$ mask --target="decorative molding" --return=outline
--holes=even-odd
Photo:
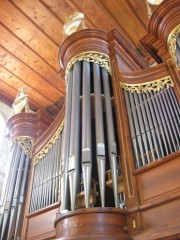
[[[80,54],[75,56],[75,57],[70,60],[66,68],[66,70],[65,79],[67,84],[67,76],[69,72],[72,68],[73,65],[78,61],[85,61],[98,63],[101,66],[99,67],[104,67],[107,71],[107,72],[111,73],[110,62],[109,56],[106,55],[102,53],[93,51],[89,51],[91,52],[84,52]]]
[[[59,137],[59,135],[62,131],[64,127],[64,120],[63,120],[60,125],[56,132],[55,133],[46,145],[35,155],[33,165],[34,163],[34,167],[37,163],[38,165],[39,160],[40,160],[45,156],[55,143],[56,141]]]
[[[170,54],[178,70],[180,70],[180,67],[178,65],[176,55],[176,46],[177,48],[176,43],[177,38],[180,34],[180,24],[174,28],[169,35],[167,42],[167,46]]]
[[[32,152],[34,140],[34,138],[27,136],[20,136],[18,137],[17,137],[12,140],[14,142],[12,143],[17,143],[18,145],[22,150],[25,154],[31,158],[32,156]]]
[[[175,86],[170,76],[165,76],[167,77],[164,77],[154,81],[142,83],[137,83],[131,84],[120,82],[120,86],[124,89],[133,93],[134,92],[140,93],[144,93],[152,91],[156,92],[159,91],[165,87],[167,88]]]

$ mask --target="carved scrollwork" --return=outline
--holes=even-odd
[[[13,142],[18,144],[18,145],[22,150],[25,154],[31,158],[32,156],[32,151],[34,140],[35,139],[31,137],[21,136],[19,137],[18,137],[14,139],[13,138]]]
[[[34,158],[34,166],[44,157],[53,146],[58,138],[59,138],[59,135],[62,131],[64,127],[64,122],[63,120],[58,129],[49,141],[39,152],[39,153],[36,154]]]
[[[104,67],[110,74],[110,61],[108,56],[104,54],[97,52],[93,52],[94,51],[90,52],[84,52],[76,56],[72,59],[71,59],[66,68],[66,76],[65,74],[66,84],[67,82],[67,76],[69,72],[72,68],[73,65],[78,61],[84,61],[93,62],[98,64],[102,67]]]
[[[177,56],[177,38],[179,37],[180,33],[180,24],[174,28],[171,32],[168,38],[167,44],[169,52],[177,68],[180,69],[180,62],[178,65]]]
[[[173,81],[172,81],[170,76],[166,76],[166,77],[150,82],[134,84],[122,83],[122,82],[120,83],[121,87],[128,91],[132,92],[143,93],[149,92],[151,91],[155,91],[153,92],[159,91],[165,87],[167,88],[172,87],[174,86]]]

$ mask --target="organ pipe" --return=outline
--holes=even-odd
[[[151,91],[144,93],[140,93],[132,92],[125,90],[124,91],[130,128],[132,142],[134,151],[135,159],[135,167],[138,168],[145,165],[150,162],[158,159],[179,150],[180,146],[180,124],[179,126],[180,109],[172,87],[164,88],[158,92]],[[148,158],[145,161],[145,156]],[[138,138],[140,139],[138,142]]]
[[[90,80],[90,63],[85,61],[83,63],[83,83],[82,104],[82,167],[84,183],[85,197],[86,208],[90,207],[89,206],[90,189],[91,185],[91,181],[92,163],[92,157],[91,136],[91,101]]]
[[[13,141],[13,147],[13,151],[12,149],[9,177],[6,184],[6,189],[4,197],[4,204],[3,204],[1,220],[0,225],[0,235],[1,239],[17,239],[19,235],[21,219],[21,216],[23,205],[25,191],[30,163],[30,158],[32,147],[33,139],[26,137],[19,137]]]
[[[96,149],[97,161],[99,180],[100,189],[101,199],[101,204],[104,208],[105,204],[105,151],[104,132],[103,114],[102,101],[101,93],[100,76],[100,68],[98,64],[94,63],[93,62],[94,81],[94,85],[95,105],[95,121],[96,127]]]

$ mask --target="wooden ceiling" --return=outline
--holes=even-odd
[[[61,108],[64,101],[65,91],[65,86],[63,76],[63,71],[58,62],[58,54],[60,46],[64,39],[63,30],[63,26],[68,17],[75,12],[83,12],[85,15],[85,23],[88,28],[97,28],[108,32],[114,28],[125,31],[132,40],[136,47],[139,43],[139,39],[143,37],[147,32],[148,18],[148,14],[147,5],[145,0],[0,0],[0,100],[11,105],[17,94],[17,89],[23,86],[28,88],[28,92],[30,101],[30,107],[35,110],[44,109],[51,115],[56,115]]]

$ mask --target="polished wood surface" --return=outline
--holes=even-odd
[[[118,209],[110,208],[88,208],[86,209],[81,209],[67,213],[58,217],[55,222],[56,232],[56,238],[59,239],[95,239],[118,240],[128,240],[132,239],[128,236],[126,228],[126,211]]]
[[[123,90],[120,86],[120,81],[127,83],[141,83],[155,80],[168,75],[171,76],[175,85],[174,90],[178,99],[180,99],[179,84],[179,74],[172,62],[169,54],[165,46],[165,39],[162,30],[165,29],[164,33],[165,35],[173,29],[170,26],[175,24],[174,15],[168,14],[168,10],[174,13],[176,8],[174,2],[180,6],[180,0],[167,0],[160,7],[155,10],[158,18],[156,22],[156,17],[152,18],[156,23],[150,23],[149,34],[141,40],[143,44],[159,64],[153,68],[149,68],[147,62],[133,48],[135,40],[131,41],[128,37],[124,35],[124,31],[112,30],[109,22],[106,27],[110,32],[101,31],[89,29],[75,34],[64,41],[61,48],[60,57],[63,65],[66,66],[69,60],[77,54],[90,48],[90,42],[95,46],[104,53],[109,53],[111,65],[111,72],[114,95],[114,103],[116,114],[122,168],[127,211],[119,211],[117,215],[112,208],[103,213],[98,209],[83,209],[73,212],[68,213],[62,217],[60,214],[55,223],[57,233],[56,238],[78,239],[79,235],[85,239],[95,239],[97,235],[97,239],[104,234],[109,234],[108,239],[118,239],[113,236],[111,232],[116,232],[122,237],[127,237],[135,240],[180,239],[180,211],[180,187],[179,183],[180,159],[180,152],[178,151],[170,155],[149,164],[139,169],[135,170],[133,159],[133,152],[130,137],[130,133]],[[44,219],[39,211],[36,219],[32,220],[32,225],[27,225],[25,228],[29,234],[36,231],[32,239],[48,239],[44,233],[43,226],[47,224],[48,212]],[[39,151],[50,138],[57,128],[58,124],[63,117],[63,110],[55,121],[37,143],[35,147],[35,154]],[[79,4],[79,9],[87,8],[87,16],[90,11],[91,2],[71,1],[71,8],[75,7]],[[99,14],[94,20],[86,22],[89,27],[93,27],[95,21],[105,27],[103,22],[99,20]],[[50,4],[55,14],[60,14],[55,7],[58,2]],[[112,9],[108,1],[103,1],[110,7],[105,10],[108,15]],[[160,29],[161,34],[155,33],[152,37],[153,29],[150,28],[155,28]],[[163,18],[165,11],[168,15],[165,22],[158,22]],[[119,231],[127,225],[128,229],[128,236],[127,233]],[[50,234],[49,239],[55,235],[54,229],[51,227]],[[77,217],[80,225],[75,225]],[[98,226],[100,227],[98,235],[96,231]],[[40,232],[38,232],[38,227],[41,223]],[[61,17],[65,19],[65,12]],[[67,4],[67,11],[71,11],[70,10]],[[86,47],[82,44],[87,42]],[[128,0],[126,6],[130,5]],[[95,14],[97,9],[93,9]],[[161,24],[165,24],[164,29]],[[98,37],[98,32],[102,33]],[[134,2],[132,5],[137,7]],[[50,225],[52,227],[52,218]],[[112,225],[109,224],[112,219]],[[113,18],[118,15],[114,14]],[[172,6],[173,10],[169,10]],[[44,0],[45,3],[49,2]],[[177,15],[179,16],[179,10]]]
[[[52,205],[51,206],[40,210],[33,213],[27,215],[28,221],[28,229],[27,234],[25,239],[29,240],[33,240],[50,239],[55,239],[56,234],[54,226],[54,221],[56,217],[57,211],[58,213],[59,203]]]
[[[58,61],[58,56],[59,48],[64,40],[63,26],[69,16],[76,12],[83,12],[85,15],[85,24],[90,29],[99,29],[108,32],[115,28],[124,31],[132,40],[135,48],[139,45],[139,39],[143,37],[147,32],[148,16],[146,1],[138,0],[133,1],[127,0],[115,0],[111,1],[105,0],[59,0],[55,1],[45,0],[2,0],[0,3],[0,32],[1,36],[0,41],[0,87],[1,91],[0,100],[4,101],[11,106],[17,94],[17,89],[23,86],[27,87],[30,100],[30,107],[34,110],[46,110],[49,115],[56,116],[62,107],[64,100],[65,93],[64,72]]]
[[[7,123],[7,127],[9,131],[8,134],[11,140],[12,140],[17,137],[25,136],[26,137],[30,137],[34,138],[35,141],[46,131],[51,124],[53,120],[53,118],[51,117],[46,113],[40,111],[36,113],[27,113],[23,112],[15,115],[10,118]]]

